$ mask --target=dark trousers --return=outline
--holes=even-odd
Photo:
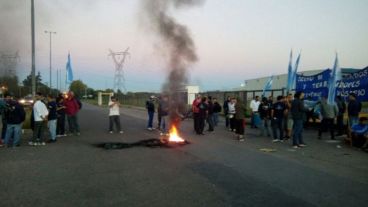
[[[233,132],[236,128],[236,120],[234,116],[233,117],[229,119],[230,123],[230,128]]]
[[[211,114],[209,114],[207,118],[207,122],[209,127],[208,130],[209,131],[214,131],[214,124],[213,115]]]
[[[343,114],[339,115],[337,117],[337,124],[338,134],[340,135],[344,134],[344,125],[343,118]]]
[[[115,115],[113,116],[109,116],[109,131],[113,131],[113,125],[115,124],[116,127],[118,131],[121,131],[120,118],[120,116],[119,115]]]
[[[60,114],[59,116],[58,114],[57,123],[57,130],[56,128],[57,135],[64,135],[65,133],[65,114]]]
[[[205,117],[200,117],[199,115],[198,120],[198,131],[196,131],[198,135],[199,134],[203,134],[204,129],[205,125]]]
[[[244,135],[244,120],[242,119],[235,119],[236,129],[236,134],[240,135]]]
[[[153,127],[153,123],[154,113],[153,111],[148,111],[148,121],[147,128],[152,128]]]
[[[276,119],[272,119],[271,123],[272,127],[273,135],[274,139],[280,139],[281,141],[283,138],[284,131],[283,128],[283,119],[277,118]],[[278,138],[278,134],[277,131],[279,131],[279,138]]]
[[[158,123],[157,128],[160,129],[161,127],[161,116],[159,111],[157,114],[157,119]]]
[[[44,121],[35,121],[34,124],[33,137],[32,141],[35,142],[44,142],[44,130],[46,127],[46,125]]]
[[[7,122],[4,118],[2,121],[2,126],[1,139],[5,139],[7,127]]]
[[[67,115],[67,119],[69,128],[69,132],[72,133],[79,133],[80,131],[79,125],[78,122],[77,114],[73,115]]]
[[[225,124],[226,128],[228,128],[230,124],[230,121],[228,117],[228,113],[223,114],[225,115]]]
[[[334,139],[334,119],[330,118],[323,118],[321,122],[320,127],[318,132],[318,136],[320,137],[322,136],[322,132],[326,130],[329,130],[331,135],[331,139]]]
[[[194,127],[195,132],[198,134],[200,133],[199,130],[200,132],[199,127],[200,129],[199,125],[200,127],[199,121],[200,117],[199,113],[193,113]]]
[[[301,145],[299,144],[304,144],[303,137],[302,138],[303,128],[303,120],[301,119],[294,119],[293,122],[293,145],[296,146]]]

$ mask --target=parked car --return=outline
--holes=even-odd
[[[34,102],[34,101],[31,95],[27,95],[29,96],[25,96],[24,98],[19,99],[19,103],[23,105],[24,106],[31,106]]]

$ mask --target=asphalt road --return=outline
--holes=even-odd
[[[196,206],[358,206],[365,206],[368,202],[368,154],[345,146],[341,143],[316,140],[312,133],[306,133],[307,148],[292,150],[289,143],[271,143],[270,138],[255,136],[256,130],[246,129],[246,141],[241,143],[234,140],[234,136],[222,126],[217,128],[215,132],[201,136],[193,135],[191,120],[185,120],[180,129],[182,135],[192,143],[179,148],[150,148],[140,147],[118,150],[107,150],[95,147],[95,144],[103,142],[132,142],[144,139],[158,138],[158,131],[146,131],[146,115],[144,111],[123,108],[121,118],[124,134],[109,134],[107,130],[108,121],[107,109],[85,104],[79,115],[82,132],[81,136],[60,138],[58,142],[42,147],[29,147],[24,145],[14,149],[0,148],[0,206],[79,206]],[[262,152],[261,148],[273,148],[276,152]],[[26,133],[23,137],[24,144],[30,135]]]

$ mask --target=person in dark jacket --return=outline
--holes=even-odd
[[[57,119],[57,104],[53,95],[49,94],[47,97],[48,101],[47,106],[49,111],[48,120],[47,124],[49,129],[50,135],[50,139],[47,141],[50,143],[56,142],[57,141],[56,137]]]
[[[208,115],[208,108],[207,99],[206,97],[202,97],[201,101],[198,105],[199,111],[198,116],[198,131],[196,133],[199,135],[204,135],[203,131],[204,131],[205,122],[206,118]]]
[[[265,97],[263,97],[258,109],[259,114],[262,121],[261,122],[260,126],[259,126],[261,131],[260,134],[260,136],[264,136],[266,133],[268,137],[269,136],[271,135],[270,130],[270,125],[271,127],[270,120],[271,109],[269,100]]]
[[[246,109],[246,107],[240,98],[238,98],[236,99],[235,108],[236,113],[235,111],[236,134],[239,141],[244,141],[244,121]]]
[[[7,123],[7,126],[5,138],[5,144],[9,147],[15,147],[20,145],[21,134],[22,124],[24,122],[25,118],[25,112],[23,106],[16,101],[14,100],[9,100],[7,104],[7,108],[5,114],[6,119]]]
[[[217,126],[218,124],[218,119],[219,113],[220,113],[222,109],[220,104],[218,102],[216,98],[214,98],[213,101],[213,116],[214,126]]]
[[[59,94],[59,95],[56,100],[57,106],[57,122],[56,137],[62,137],[66,136],[65,131],[65,123],[66,117],[65,108],[66,108],[64,104],[64,99],[63,94]]]
[[[283,141],[284,130],[283,127],[283,123],[286,107],[285,105],[283,96],[278,96],[277,98],[277,102],[272,105],[271,114],[271,122],[274,140],[272,141],[275,142]],[[279,132],[279,137],[277,131],[277,129]]]
[[[228,104],[231,102],[231,98],[229,95],[224,102],[223,107],[224,114],[225,116],[225,124],[226,128],[229,128],[230,123],[230,119],[228,117],[229,108]]]
[[[346,109],[346,105],[344,100],[343,100],[341,96],[337,96],[336,99],[336,103],[338,108],[337,123],[337,127],[338,131],[337,136],[340,136],[344,134],[344,124],[343,120]]]
[[[360,102],[356,100],[356,94],[354,93],[350,93],[349,96],[348,111],[348,115],[349,123],[350,127],[356,124],[358,124],[359,116],[360,111],[362,106]]]
[[[214,107],[212,100],[212,98],[210,95],[207,100],[207,108],[208,112],[207,119],[206,119],[208,124],[208,128],[209,127],[207,131],[211,132],[214,131],[214,123],[213,119]]]
[[[154,99],[156,98],[153,96],[151,96],[149,100],[146,101],[146,107],[148,114],[148,120],[147,129],[151,131],[153,126],[153,121],[155,110]]]
[[[295,93],[294,98],[294,99],[291,104],[291,112],[293,120],[293,146],[294,148],[305,147],[306,145],[303,140],[302,133],[303,135],[303,123],[305,119],[306,113],[308,110],[305,108],[303,99],[304,97],[304,93],[300,91],[299,91]]]

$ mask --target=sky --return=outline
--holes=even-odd
[[[368,66],[368,29],[366,25],[368,18],[368,0],[211,0],[207,0],[199,6],[177,10],[173,9],[169,12],[179,22],[187,26],[195,43],[199,61],[189,68],[190,84],[199,85],[202,91],[213,90],[227,90],[238,87],[244,80],[286,73],[291,48],[296,58],[297,53],[301,52],[299,71],[332,68],[335,52],[339,53],[340,67],[361,68]],[[43,32],[49,30],[57,32],[52,37],[52,66],[53,70],[52,85],[56,86],[56,69],[61,70],[64,74],[68,51],[71,55],[74,79],[80,79],[90,87],[97,89],[113,88],[115,67],[112,58],[108,56],[109,50],[122,51],[129,47],[130,56],[126,61],[124,66],[125,86],[128,91],[159,91],[166,78],[167,72],[165,57],[158,49],[160,45],[157,37],[144,24],[142,18],[144,11],[139,0],[35,0],[36,18],[36,70],[41,72],[44,82],[49,82],[49,36]],[[12,53],[19,50],[20,58],[17,71],[22,81],[31,71],[30,0],[1,0],[0,5],[0,52]]]

